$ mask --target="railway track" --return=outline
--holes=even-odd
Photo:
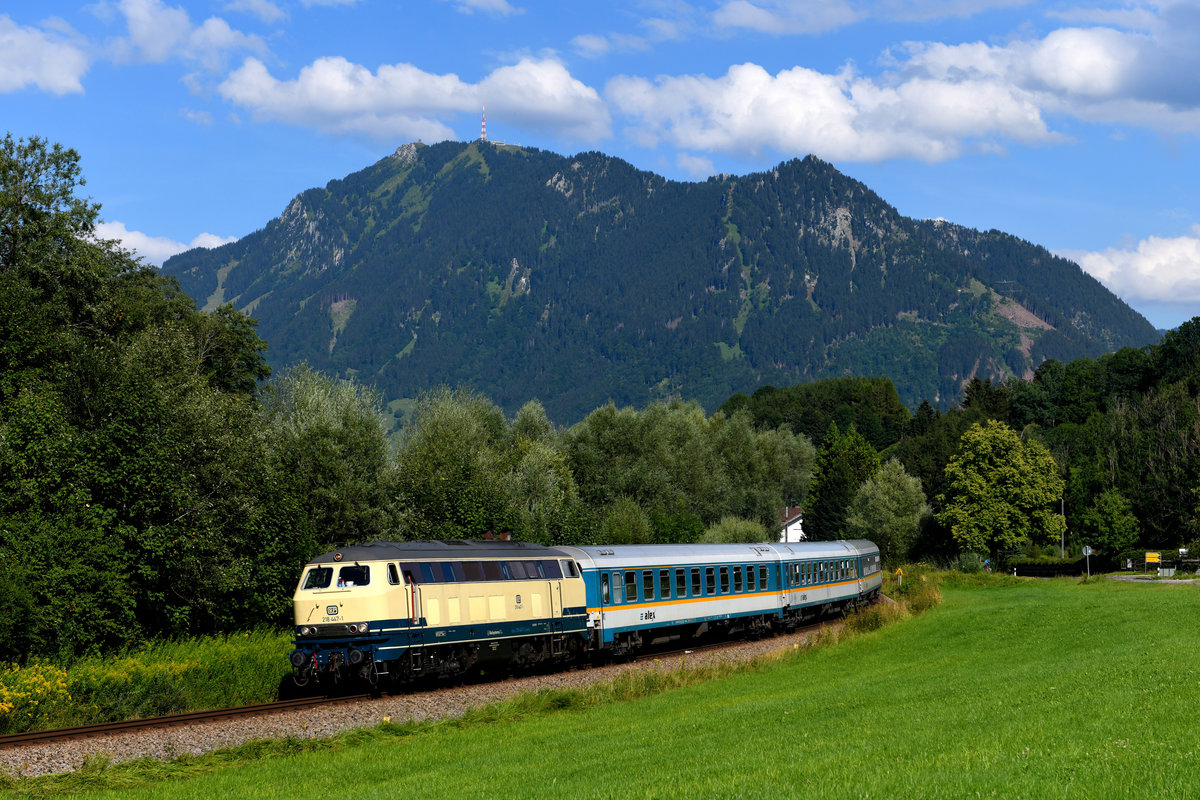
[[[370,698],[369,693],[335,697],[308,697],[253,705],[113,722],[65,728],[36,731],[0,736],[0,748],[12,747],[26,744],[62,741],[150,728],[176,726],[246,716],[253,716],[308,707],[360,700]]]
[[[64,742],[149,729],[176,727],[215,721],[265,715],[278,712],[345,703],[380,697],[378,693],[362,693],[350,695],[306,697],[245,706],[56,729],[52,729],[0,736],[0,750],[6,750],[26,745]],[[734,640],[673,642],[649,648],[623,664],[646,663],[734,648],[747,643],[742,638]],[[408,688],[413,692],[430,691],[452,692],[474,685],[505,682],[493,676],[477,676],[460,684],[433,686],[415,684]],[[794,633],[804,634],[817,629],[825,622],[799,627]],[[405,694],[404,689],[390,694]]]

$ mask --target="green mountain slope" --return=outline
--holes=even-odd
[[[1008,235],[904,218],[869,189],[815,158],[789,161],[770,172],[691,183],[673,182],[596,152],[569,156],[487,143],[411,144],[360,172],[298,195],[279,218],[233,244],[174,256],[164,266],[202,306],[230,302],[258,319],[274,365],[306,360],[316,368],[377,384],[389,399],[408,398],[439,382],[473,386],[510,410],[537,396],[556,420],[569,422],[608,400],[637,405],[675,393],[713,408],[733,392],[836,375],[887,375],[910,406],[926,397],[948,403],[970,376],[1027,375],[1043,358],[1069,359],[1158,340],[1152,326],[1075,265]]]

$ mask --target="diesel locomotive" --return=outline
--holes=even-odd
[[[517,670],[596,657],[627,655],[662,641],[705,633],[757,635],[792,629],[803,622],[875,601],[882,582],[880,550],[867,540],[792,543],[578,546],[547,547],[518,541],[455,541],[381,542],[350,546],[318,556],[305,566],[294,596],[294,646],[290,659],[297,686],[359,678],[375,686],[382,680],[404,681],[423,676],[455,676],[489,662],[506,662]]]

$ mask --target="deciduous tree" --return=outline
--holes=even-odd
[[[939,517],[962,549],[995,555],[1030,542],[1044,543],[1058,540],[1066,525],[1057,510],[1064,490],[1057,466],[1046,447],[1038,441],[1022,441],[1015,431],[1002,422],[990,420],[973,426],[962,435],[959,451],[946,466],[947,490],[942,500],[943,510]]]

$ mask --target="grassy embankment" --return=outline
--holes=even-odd
[[[289,635],[268,630],[155,644],[116,657],[84,657],[65,667],[43,660],[24,666],[0,665],[0,734],[80,725],[264,702],[275,699],[281,678],[290,673],[286,658],[291,649]]]
[[[103,786],[142,784],[104,797],[296,796],[545,797],[1192,797],[1200,791],[1200,734],[1193,720],[1200,694],[1195,655],[1200,646],[1200,587],[1016,580],[999,577],[946,586],[943,606],[903,624],[846,636],[837,646],[800,650],[754,667],[695,680],[651,673],[595,691],[546,693],[503,704],[459,722],[406,726],[388,725],[321,744],[259,744],[222,755],[168,764],[89,769],[66,780],[22,782],[11,788],[19,792],[73,791],[92,797]]]

